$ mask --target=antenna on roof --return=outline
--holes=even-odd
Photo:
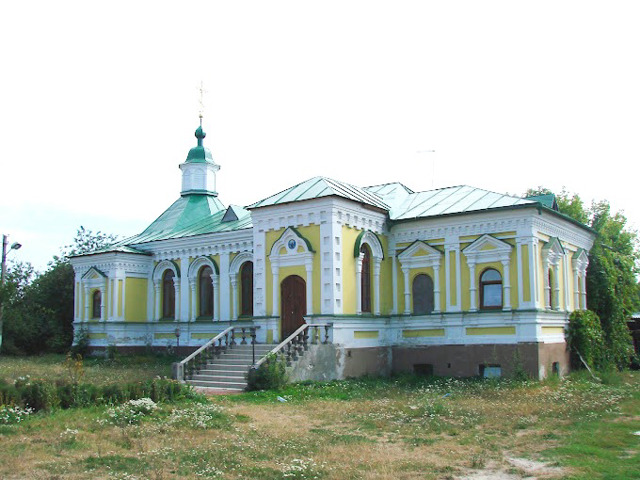
[[[435,158],[433,158],[432,163],[432,189],[434,188],[435,176]],[[416,151],[417,154],[428,153],[435,153],[435,150],[431,150],[420,150]]]

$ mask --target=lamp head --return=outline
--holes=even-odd
[[[20,243],[16,242],[15,242],[10,246],[10,250],[17,250],[21,248],[23,246]]]

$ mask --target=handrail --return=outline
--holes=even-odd
[[[229,327],[216,336],[208,342],[199,348],[189,356],[182,360],[179,364],[184,365],[189,361],[193,359],[203,351],[209,347],[214,343],[237,327]]]
[[[332,323],[328,323],[324,324],[303,324],[293,333],[283,341],[274,348],[266,355],[253,365],[252,368],[255,369],[259,368],[263,363],[265,363],[270,355],[276,355],[285,347],[290,343],[294,341],[301,333],[308,329],[312,327],[324,327],[326,328],[332,326]]]

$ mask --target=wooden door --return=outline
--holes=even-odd
[[[301,326],[305,323],[303,316],[306,315],[306,283],[300,276],[292,275],[285,278],[281,284],[281,324],[282,336],[281,340],[285,339]]]

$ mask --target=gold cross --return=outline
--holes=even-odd
[[[199,105],[200,103],[199,116],[200,120],[202,120],[204,111],[204,94],[208,92],[204,89],[203,81],[202,80],[198,89],[199,91]]]

